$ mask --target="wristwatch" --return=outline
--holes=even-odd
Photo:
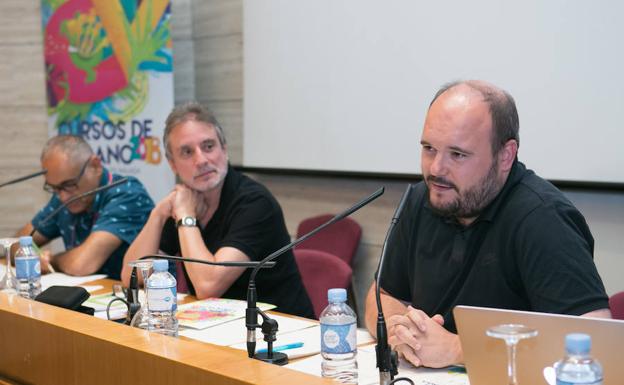
[[[197,220],[195,217],[189,216],[184,216],[177,221],[176,225],[179,227],[196,227],[197,225]]]

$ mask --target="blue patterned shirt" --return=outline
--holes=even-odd
[[[56,194],[51,198],[47,205],[36,214],[32,221],[34,228],[47,239],[62,237],[66,249],[69,250],[81,244],[94,231],[106,231],[120,239],[122,243],[111,255],[97,272],[99,274],[106,274],[113,279],[119,279],[124,255],[129,246],[138,234],[146,222],[154,204],[144,187],[139,180],[133,177],[128,177],[128,182],[96,194],[91,206],[87,211],[77,214],[73,214],[66,208],[60,211],[56,216],[45,223],[41,223],[44,218],[62,204]],[[122,178],[122,176],[110,173],[107,169],[103,169],[100,187]]]

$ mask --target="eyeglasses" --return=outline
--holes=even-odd
[[[65,181],[58,185],[53,185],[46,182],[44,183],[43,188],[46,191],[50,193],[55,193],[57,194],[63,191],[70,193],[75,191],[78,187],[78,183],[84,174],[87,166],[91,160],[90,157],[83,165],[78,176],[74,178]]]

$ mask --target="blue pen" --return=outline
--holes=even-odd
[[[298,348],[302,347],[305,344],[302,342],[297,342],[295,343],[287,344],[283,345],[279,345],[272,348],[274,352],[281,351]],[[259,349],[258,348],[257,353],[268,353],[267,349]]]

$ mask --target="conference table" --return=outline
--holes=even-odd
[[[173,338],[57,307],[11,295],[0,293],[0,384],[142,384],[158,385],[169,384],[334,384],[330,380],[248,358],[245,351],[184,338]],[[108,292],[115,281],[104,279],[88,284],[103,285]]]

